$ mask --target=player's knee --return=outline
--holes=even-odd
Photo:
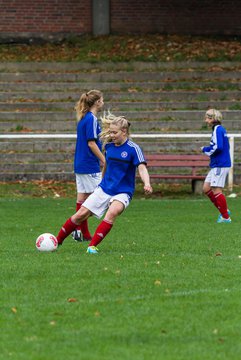
[[[205,194],[211,189],[209,185],[210,184],[204,183],[203,188],[203,193]]]
[[[123,211],[124,210],[124,206],[125,205],[121,204],[117,206],[112,206],[109,208],[107,214],[106,212],[106,217],[107,217],[109,221],[114,222],[115,218],[120,215]]]
[[[87,208],[83,207],[81,207],[72,217],[72,221],[73,219],[74,223],[79,224],[83,221],[89,217],[89,210]]]
[[[106,219],[107,217],[109,222],[110,220],[112,223],[119,214],[118,210],[117,212],[116,209],[109,209],[106,215]]]

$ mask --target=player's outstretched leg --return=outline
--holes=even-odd
[[[76,228],[72,233],[72,236],[74,240],[79,242],[86,241],[91,241],[92,237],[89,231],[88,224],[88,220],[86,219],[79,225]],[[83,201],[81,202],[77,202],[76,205],[76,212],[80,209],[83,203]]]
[[[58,245],[62,245],[63,242],[68,235],[69,235],[76,229],[77,225],[69,218],[63,225],[60,230],[56,238],[57,238],[58,242]]]
[[[93,254],[97,254],[98,253],[98,249],[97,246],[104,238],[109,232],[111,229],[113,225],[113,223],[106,221],[108,220],[103,220],[99,225],[96,230],[90,243],[88,248],[87,249],[87,253]]]
[[[218,192],[220,193],[215,194],[216,203],[220,212],[221,216],[218,217],[217,223],[231,223],[231,219],[229,215],[230,213],[230,212],[227,207],[227,205],[226,198],[222,192]]]

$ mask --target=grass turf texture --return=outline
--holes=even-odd
[[[63,222],[74,210],[73,199],[65,198],[58,199],[0,198],[1,229],[1,310],[0,314],[2,327],[0,359],[31,359],[44,360],[48,359],[125,360],[187,359],[194,360],[238,359],[240,355],[241,317],[239,313],[241,288],[240,283],[240,222],[238,216],[241,199],[227,199],[232,213],[233,224],[215,224],[218,212],[207,199],[154,200],[134,200],[128,209],[117,221],[112,231],[99,247],[100,255],[86,255],[87,244],[75,243],[71,237],[67,238],[63,246],[53,253],[40,253],[35,248],[35,240],[40,233],[49,232],[56,234]],[[90,222],[92,232],[98,222],[94,217]]]

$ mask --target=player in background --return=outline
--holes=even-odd
[[[82,94],[75,108],[78,122],[77,125],[77,136],[74,160],[74,170],[76,177],[77,198],[76,203],[76,212],[80,209],[83,203],[94,190],[101,180],[101,176],[100,163],[104,164],[105,158],[101,150],[102,146],[99,137],[101,130],[100,126],[97,120],[97,114],[102,108],[104,104],[102,92],[96,90],[91,90]],[[73,231],[72,236],[77,241],[91,241],[91,235],[89,231],[87,218]]]
[[[104,123],[108,124],[108,129],[102,132],[101,137],[104,141],[105,145],[105,152],[106,160],[103,172],[103,178],[99,185],[91,195],[86,200],[78,211],[66,221],[60,230],[57,236],[58,244],[62,244],[65,238],[92,215],[100,218],[105,214],[104,218],[97,228],[87,249],[87,253],[94,254],[98,254],[97,246],[111,230],[116,219],[125,209],[129,204],[133,195],[135,187],[135,177],[137,167],[144,186],[144,190],[146,194],[152,193],[152,188],[150,184],[150,178],[146,166],[146,162],[142,151],[138,145],[129,139],[129,130],[130,124],[126,118],[121,116],[117,117],[109,113],[104,120],[103,118]]]
[[[231,162],[229,146],[229,142],[226,130],[221,124],[222,118],[221,112],[215,109],[209,109],[205,115],[205,121],[208,126],[212,128],[212,132],[210,144],[209,146],[203,146],[201,149],[203,153],[210,157],[210,170],[207,175],[204,182],[203,190],[205,195],[208,196],[212,203],[216,206],[220,213],[218,218],[217,223],[231,223],[230,212],[227,207],[226,197],[222,192],[225,185],[226,178],[229,172],[231,166]]]

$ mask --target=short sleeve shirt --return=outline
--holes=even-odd
[[[140,163],[146,163],[143,153],[140,147],[129,139],[121,146],[117,146],[113,143],[107,144],[105,148],[106,154],[106,171],[104,176],[99,186],[103,189],[104,192],[110,195],[116,195],[120,193],[126,193],[132,198],[135,188],[135,181],[136,169]]]
[[[99,135],[101,131],[101,129],[97,119],[91,112],[87,112],[85,116],[78,122],[77,127],[77,137],[75,150],[74,163],[74,172],[81,174],[89,174],[96,173],[100,172],[100,163],[99,159],[95,156],[91,150],[88,145],[88,141],[94,140],[101,151],[101,143],[99,139]]]

